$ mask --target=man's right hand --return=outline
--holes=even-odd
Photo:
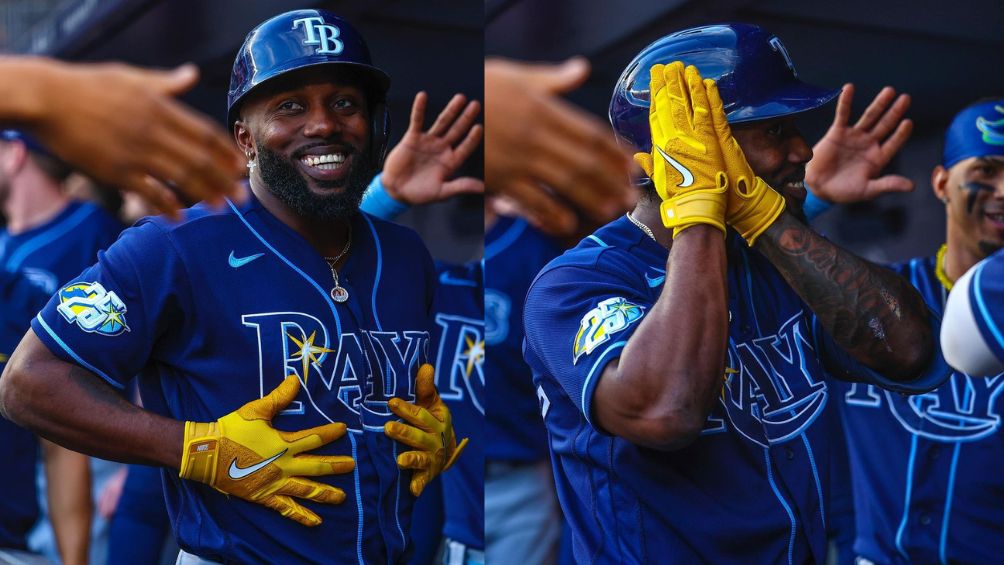
[[[708,98],[700,75],[694,66],[685,67],[678,60],[668,65],[655,65],[651,68],[650,97],[650,126],[652,138],[652,153],[638,153],[633,157],[650,178],[663,201],[660,207],[660,215],[665,226],[674,229],[674,236],[687,227],[700,223],[713,225],[725,233],[726,190],[728,186],[725,163],[712,120]]]
[[[271,420],[295,398],[301,388],[298,377],[289,375],[282,384],[265,397],[248,403],[217,421],[210,423],[186,422],[180,477],[207,484],[224,493],[266,506],[305,526],[317,526],[322,519],[315,513],[294,501],[294,497],[330,504],[338,504],[344,501],[346,494],[340,489],[305,478],[352,472],[355,462],[350,456],[302,455],[343,436],[347,428],[343,423],[334,423],[296,432],[284,432],[272,428]]]
[[[150,70],[122,64],[70,64],[43,58],[8,58],[3,63],[14,67],[33,100],[28,110],[11,124],[24,128],[55,154],[97,181],[123,190],[137,192],[160,212],[175,213],[183,204],[168,187],[173,185],[186,200],[220,202],[223,196],[244,199],[240,179],[245,169],[243,157],[225,131],[209,119],[186,107],[174,98],[193,88],[198,79],[198,69],[189,63],[172,70]]]

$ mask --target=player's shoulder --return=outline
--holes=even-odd
[[[651,267],[652,263],[661,263],[664,267],[665,257],[655,258],[646,244],[645,235],[624,216],[602,227],[592,234],[584,238],[574,247],[566,251],[548,263],[540,272],[535,280],[534,284],[554,278],[559,278],[571,271],[588,271],[598,278],[613,277],[631,280],[640,278]]]
[[[119,233],[124,227],[122,222],[116,217],[101,206],[95,203],[87,201],[81,201],[75,205],[86,215],[86,224],[97,231]]]

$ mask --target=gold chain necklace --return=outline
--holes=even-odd
[[[334,257],[323,256],[331,271],[334,285],[330,292],[332,299],[339,303],[344,303],[348,298],[348,291],[339,284],[339,276],[335,266],[341,258],[345,256],[349,249],[352,241],[352,231],[350,227],[346,243],[340,253]]]
[[[626,215],[627,219],[646,234],[649,237],[654,241],[658,242],[651,229],[646,225],[634,218],[631,212],[627,212]]]
[[[947,291],[951,291],[954,283],[947,275],[944,268],[945,262],[945,258],[947,251],[947,243],[941,245],[936,255],[935,275],[941,284]]]

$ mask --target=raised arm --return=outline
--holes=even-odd
[[[712,106],[696,68],[676,63],[668,66],[657,65],[652,68],[652,103],[649,117],[653,140],[652,154],[636,154],[636,159],[652,180],[661,199],[659,218],[674,234],[663,291],[627,343],[620,358],[606,365],[594,395],[594,413],[598,427],[637,444],[664,450],[681,448],[697,438],[723,385],[728,325],[724,213],[726,204],[724,164],[714,131],[714,120],[725,120],[724,112]],[[689,184],[676,165],[686,168],[693,178]],[[641,211],[654,221],[654,204]]]
[[[891,271],[860,258],[825,239],[791,214],[785,213],[772,225],[754,247],[768,258],[789,284],[814,312],[822,325],[838,345],[858,361],[892,380],[909,381],[916,377],[926,365],[935,346],[928,311],[920,294],[903,278]]]

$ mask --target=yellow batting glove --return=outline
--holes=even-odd
[[[754,174],[740,146],[731,133],[717,86],[713,80],[707,79],[705,84],[715,129],[724,157],[731,186],[728,192],[728,209],[726,217],[727,222],[741,234],[751,247],[759,236],[779,217],[785,208],[785,199],[759,177]]]
[[[726,190],[728,186],[725,163],[711,118],[709,103],[704,84],[695,66],[684,67],[683,62],[676,61],[669,65],[654,65],[650,71],[650,113],[649,120],[652,139],[652,153],[635,153],[635,160],[652,180],[661,199],[660,213],[665,227],[674,229],[674,236],[687,227],[700,223],[713,225],[725,233]]]
[[[424,364],[419,368],[416,380],[416,403],[412,404],[399,398],[392,398],[388,404],[391,411],[408,423],[388,422],[384,427],[386,436],[416,449],[399,454],[397,461],[399,468],[414,470],[410,484],[411,493],[417,497],[434,478],[451,467],[468,443],[468,438],[457,444],[450,412],[440,397],[434,385],[434,370],[432,365]]]
[[[221,492],[271,508],[286,517],[306,526],[318,526],[322,521],[317,514],[294,501],[293,497],[329,504],[340,504],[346,496],[341,489],[303,478],[348,473],[354,469],[354,459],[345,456],[300,455],[336,440],[345,434],[346,428],[343,423],[334,423],[296,432],[278,431],[271,426],[271,420],[296,397],[300,389],[299,379],[294,375],[286,378],[278,387],[265,397],[248,403],[217,421],[209,423],[186,422],[180,477],[209,485]]]

